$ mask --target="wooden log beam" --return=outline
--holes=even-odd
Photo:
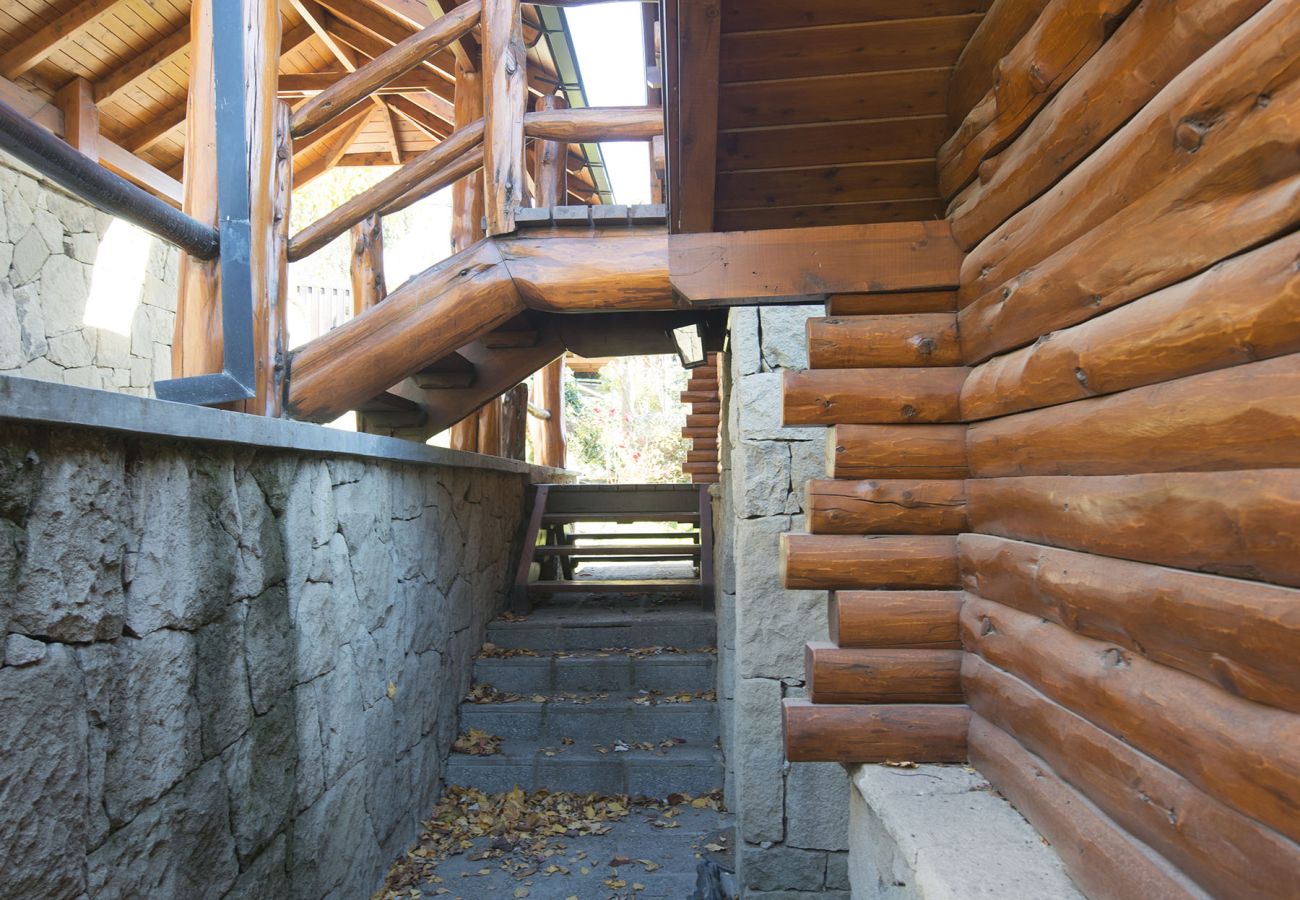
[[[566,201],[568,175],[566,164],[569,151],[568,144],[555,140],[541,140],[537,143],[535,180],[538,188],[535,204],[543,208],[564,205]],[[567,102],[560,93],[552,93],[538,99],[538,109],[544,112],[561,111],[567,109]]]
[[[542,423],[536,444],[538,461],[541,465],[556,468],[565,468],[567,455],[567,441],[565,425],[565,403],[563,393],[563,377],[564,361],[562,357],[549,364],[538,373],[538,403],[548,414],[548,418]]]
[[[783,377],[783,424],[787,426],[804,425],[936,423],[960,421],[960,391],[968,370],[958,367],[946,368],[915,368],[785,371]]]
[[[480,173],[483,167],[483,148],[480,144],[449,163],[446,167],[437,170],[413,188],[381,208],[380,212],[384,215],[392,215],[435,193],[464,179],[471,178]]]
[[[1161,567],[984,535],[964,534],[958,540],[964,586],[972,593],[1073,630],[1082,636],[1114,644],[1255,702],[1300,714],[1300,657],[1295,653],[1300,629],[1292,614],[1300,600],[1300,592],[1292,589]]]
[[[1209,795],[1295,841],[1300,828],[1300,722],[1295,715],[1238,698],[1200,680],[1102,642],[1081,637],[1060,626],[972,595],[964,603],[961,615],[963,640],[968,651],[1018,678],[1057,703],[1179,773]]]
[[[960,649],[959,614],[963,595],[956,591],[834,591],[828,600],[829,637],[838,647],[872,649]]]
[[[188,47],[190,43],[190,27],[188,21],[161,40],[154,43],[144,52],[133,57],[122,66],[97,81],[94,86],[95,103],[111,102],[125,88],[148,72],[172,59]]]
[[[1157,564],[1300,587],[1300,558],[1289,538],[1300,525],[1300,469],[1269,469],[1244,472],[1170,473],[1109,476],[1032,476],[1019,478],[973,479],[966,484],[971,531]]]
[[[1000,418],[972,426],[967,434],[971,471],[980,478],[1025,475],[1116,475],[1166,471],[1188,472],[1300,466],[1300,355],[1292,355],[1140,388],[1117,394]]]
[[[1034,23],[1049,0],[994,0],[962,51],[951,73],[947,94],[947,114],[951,128],[956,129],[981,99],[995,85],[1001,60],[1010,52]]]
[[[328,135],[323,152],[313,162],[295,168],[295,188],[303,187],[338,164],[360,133],[373,118],[376,112],[374,108],[362,108],[360,114],[348,121],[346,115],[339,119],[347,123],[333,132],[319,131],[317,135]]]
[[[783,700],[783,724],[786,759],[792,762],[822,762],[863,763],[908,762],[958,763],[966,760],[966,736],[970,715],[966,706],[944,704],[836,705],[814,705],[805,700]]]
[[[579,143],[647,140],[664,132],[663,110],[650,107],[591,107],[579,109],[556,108],[527,113],[524,117],[525,136],[566,143]]]
[[[345,71],[317,71],[319,72],[284,73],[279,76],[279,92],[281,96],[300,96],[309,97],[316,96],[327,90],[352,74]],[[393,79],[384,85],[375,89],[371,93],[383,96],[422,92],[429,89],[440,77],[434,73],[417,68]]]
[[[295,112],[293,123],[295,137],[307,134],[322,126],[332,118],[368,96],[376,90],[410,71],[428,57],[468,32],[479,20],[482,7],[481,0],[470,0],[426,28],[407,38],[310,99]]]
[[[736,302],[815,302],[829,294],[942,289],[956,287],[962,255],[952,240],[946,221],[930,221],[697,234],[674,234],[670,239],[670,270],[674,288],[693,305],[726,305]]]
[[[968,654],[961,671],[973,712],[1012,735],[1121,826],[1185,872],[1213,896],[1224,896],[1242,891],[1252,896],[1284,898],[1300,879],[1300,854],[1293,843],[1279,834],[1207,795],[1182,776],[1139,752],[977,656]]]
[[[346,202],[294,236],[290,244],[290,260],[302,259],[318,250],[359,222],[388,206],[430,179],[435,178],[459,162],[482,142],[484,131],[482,123],[478,122],[457,130],[451,138],[427,151],[391,175]]]
[[[956,311],[956,291],[917,291],[916,292],[831,294],[826,300],[827,314],[833,317],[866,315],[938,313]]]
[[[832,429],[827,442],[827,474],[833,478],[901,478],[952,479],[965,478],[969,473],[966,443],[966,427],[961,425],[841,425]]]
[[[963,698],[961,679],[961,650],[899,649],[843,649],[826,642],[809,642],[805,651],[805,670],[809,699],[816,704],[962,703]]]
[[[975,714],[970,721],[968,738],[970,762],[1017,808],[1060,856],[1073,881],[1091,897],[1140,897],[1150,900],[1190,900],[1206,896],[1179,871],[1130,836],[1059,778],[1044,761],[1025,750],[1015,739]]]
[[[525,189],[523,120],[526,110],[527,86],[527,59],[523,42],[519,0],[483,0],[482,24],[485,140],[485,175],[487,234],[492,235],[514,232],[515,211],[521,204]]]
[[[929,313],[809,318],[806,325],[809,368],[828,369],[947,366],[959,366],[962,361],[955,313]]]
[[[1224,67],[1258,55],[1253,48],[1262,42],[1271,48],[1265,59],[1228,87],[1200,67],[1218,48],[1189,69],[1160,95],[1172,103],[1154,103],[1029,210],[1049,217],[1034,243],[1049,250],[1080,227],[1091,229],[1043,260],[1023,248],[1024,234],[1016,230],[1021,247],[1011,258],[1031,267],[1008,273],[1005,263],[977,250],[984,261],[976,271],[1010,281],[981,295],[961,312],[960,326],[967,359],[974,362],[1033,341],[1039,335],[1083,321],[1196,274],[1217,261],[1291,230],[1300,216],[1300,165],[1261,166],[1257,159],[1281,160],[1274,151],[1300,115],[1300,66],[1280,71],[1276,56],[1300,52],[1300,24],[1288,19],[1244,48],[1236,40],[1253,32],[1257,22],[1270,20],[1271,6],[1223,43],[1240,47],[1243,56],[1221,61]],[[1096,181],[1099,166],[1122,173],[1125,183],[1106,182],[1106,196],[1138,197],[1128,205],[1081,195],[1078,204],[1060,208],[1057,201]],[[1179,124],[1199,120],[1212,96],[1215,116],[1203,130]],[[970,276],[970,294],[980,291],[986,279]],[[1018,216],[1005,227],[1017,229],[1027,222]],[[1263,92],[1271,99],[1261,107],[1253,100]],[[1189,74],[1198,79],[1193,85],[1184,80]],[[1136,172],[1143,181],[1129,181]]]
[[[785,533],[781,535],[780,576],[782,584],[789,589],[832,590],[867,589],[905,590],[914,589],[952,589],[959,585],[955,538],[943,536],[836,536]]]
[[[100,160],[100,123],[99,110],[95,103],[92,84],[79,76],[60,89],[56,97],[57,104],[63,112],[64,138],[70,145],[95,162]]]
[[[955,134],[938,150],[939,188],[942,197],[951,198],[973,178],[984,158],[1005,146],[1102,45],[1133,8],[1138,0],[1051,0],[1019,42],[998,64],[996,81],[985,96],[962,121]]]
[[[481,242],[453,256],[394,291],[382,304],[300,348],[292,359],[288,395],[290,411],[295,417],[327,422],[467,344],[476,337],[503,324],[526,309],[503,264],[495,243]]]
[[[61,14],[51,16],[30,35],[0,57],[0,73],[11,79],[20,77],[52,53],[60,49],[81,34],[85,29],[118,4],[121,0],[82,0]]]
[[[955,237],[962,246],[969,249],[1067,173],[1142,108],[1175,77],[1262,7],[1268,0],[1195,0],[1175,4],[1140,3],[1112,36],[1031,122],[1007,149],[981,164],[979,178],[955,199],[949,209]],[[1167,52],[1151,53],[1152,46],[1161,46]]]
[[[805,510],[809,531],[814,534],[957,534],[966,530],[966,508],[964,480],[875,479],[862,481],[834,480],[818,480],[807,482]]]
[[[668,238],[662,227],[614,229],[527,229],[515,237],[499,240],[501,254],[525,302],[533,309],[551,312],[636,311],[672,310],[677,308],[668,274]]]
[[[1028,347],[995,358],[973,369],[962,390],[962,413],[967,420],[977,420],[1117,392],[1237,365],[1245,361],[1300,352],[1300,272],[1295,263],[1300,257],[1300,234],[1293,234],[1215,266],[1200,275],[1147,296],[1100,317],[1049,335]]]

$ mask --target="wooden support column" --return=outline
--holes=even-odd
[[[246,75],[245,114],[248,125],[251,242],[250,259],[254,329],[256,396],[235,406],[243,411],[263,415],[280,415],[281,407],[276,373],[284,339],[283,292],[290,180],[287,164],[291,143],[277,99],[277,75],[281,38],[280,6],[273,0],[245,0]],[[191,17],[191,58],[185,159],[183,211],[202,223],[218,224],[215,86],[213,74],[213,0],[195,0]],[[223,368],[222,310],[219,260],[204,262],[181,256],[172,370],[175,378],[222,372]]]
[[[567,454],[567,441],[564,424],[564,408],[563,385],[564,360],[561,356],[538,373],[538,393],[537,404],[549,413],[549,418],[541,422],[540,434],[541,438],[537,447],[538,461],[541,465],[559,468],[565,467]]]
[[[567,194],[567,171],[566,164],[569,144],[550,140],[538,139],[536,149],[536,171],[534,180],[537,186],[536,207],[550,207],[564,205]],[[567,102],[560,94],[556,93],[541,97],[537,102],[539,111],[551,111],[567,109]]]
[[[536,403],[549,414],[549,418],[537,421],[534,433],[538,463],[560,469],[565,466],[567,451],[564,423],[563,373],[564,361],[562,356],[538,372]],[[536,147],[536,166],[535,181],[537,189],[535,204],[541,208],[566,205],[568,175],[566,164],[569,147],[566,143],[538,139]],[[567,108],[567,102],[559,93],[541,97],[537,103],[541,111],[561,110]]]
[[[527,383],[520,383],[503,395],[501,418],[501,455],[511,459],[521,460],[525,458],[526,447],[529,391]]]
[[[86,79],[78,77],[71,81],[58,92],[56,100],[64,115],[64,138],[71,146],[97,163],[100,153],[99,113],[94,96],[94,86]]]
[[[485,161],[487,233],[493,235],[512,232],[515,228],[515,214],[525,190],[523,120],[526,109],[527,69],[519,0],[484,0],[482,16],[483,50],[483,84],[485,131]]]
[[[455,182],[452,187],[452,221],[451,238],[454,252],[461,252],[484,236],[482,224],[484,213],[484,171],[479,169]],[[480,73],[458,59],[456,70],[454,116],[456,129],[460,129],[483,118],[484,98],[483,79]],[[450,428],[450,448],[471,452],[480,452],[480,410]],[[487,404],[489,408],[497,406],[494,402]]]
[[[351,242],[351,282],[353,294],[353,313],[358,316],[383,300],[387,293],[383,261],[383,239],[382,220],[379,214],[374,214],[352,228],[350,232]]]

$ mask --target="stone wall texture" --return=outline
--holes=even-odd
[[[461,698],[487,622],[505,605],[513,545],[523,511],[524,476],[487,471],[271,451],[7,423],[0,432],[0,744],[6,756],[0,770],[0,896],[54,898],[367,898],[436,800]]]
[[[131,271],[105,270],[99,275],[114,310],[109,328],[87,323],[87,306],[101,253],[122,255],[119,249],[103,243],[110,229],[133,229],[127,223],[115,221],[11,158],[0,154],[0,373],[148,396],[154,380],[170,378],[179,250],[136,229],[134,239],[147,244]]]
[[[784,761],[781,699],[804,696],[804,643],[827,639],[826,592],[784,590],[778,577],[779,537],[783,532],[803,530],[803,486],[807,480],[824,477],[825,428],[786,428],[781,425],[781,370],[807,368],[805,321],[824,314],[823,306],[774,307],[731,311],[729,354],[721,368],[725,401],[721,458],[723,473],[718,529],[719,694],[727,754],[726,793],[729,807],[737,813],[739,877],[747,898],[778,898],[809,891],[848,898],[847,853],[849,782],[839,764],[789,764]]]

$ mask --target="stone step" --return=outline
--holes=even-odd
[[[534,702],[530,700],[507,703],[461,703],[460,724],[462,733],[472,728],[510,740],[524,740],[559,746],[563,737],[571,738],[577,745],[610,744],[617,740],[655,743],[674,738],[684,739],[692,745],[712,746],[719,736],[717,709],[715,701],[695,700],[689,703],[646,705],[634,703],[630,696],[613,696],[580,703],[563,699]]]
[[[561,656],[547,655],[535,657],[479,658],[474,661],[473,676],[475,683],[491,685],[499,691],[528,695],[570,692],[611,692],[628,693],[659,690],[666,693],[703,691],[715,687],[715,658],[713,654],[696,652],[644,656],[621,653],[598,655],[587,652]]]
[[[676,792],[699,795],[721,787],[724,776],[722,757],[711,745],[678,745],[660,754],[637,749],[602,754],[580,741],[569,747],[557,746],[548,748],[556,755],[550,756],[533,741],[508,740],[502,743],[502,753],[490,756],[472,756],[453,753],[448,760],[445,776],[448,783],[495,793],[508,792],[517,785],[527,791],[541,790],[643,796],[662,798]]]
[[[537,609],[522,621],[492,622],[487,629],[487,641],[503,648],[526,648],[541,652],[662,646],[694,651],[714,646],[716,638],[716,622],[712,611],[683,607],[635,609],[602,609],[577,605]]]

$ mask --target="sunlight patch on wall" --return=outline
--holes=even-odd
[[[98,249],[92,272],[92,282],[83,320],[84,325],[111,331],[128,338],[131,334],[133,319],[141,298],[153,238],[145,231],[121,219],[113,219]]]

